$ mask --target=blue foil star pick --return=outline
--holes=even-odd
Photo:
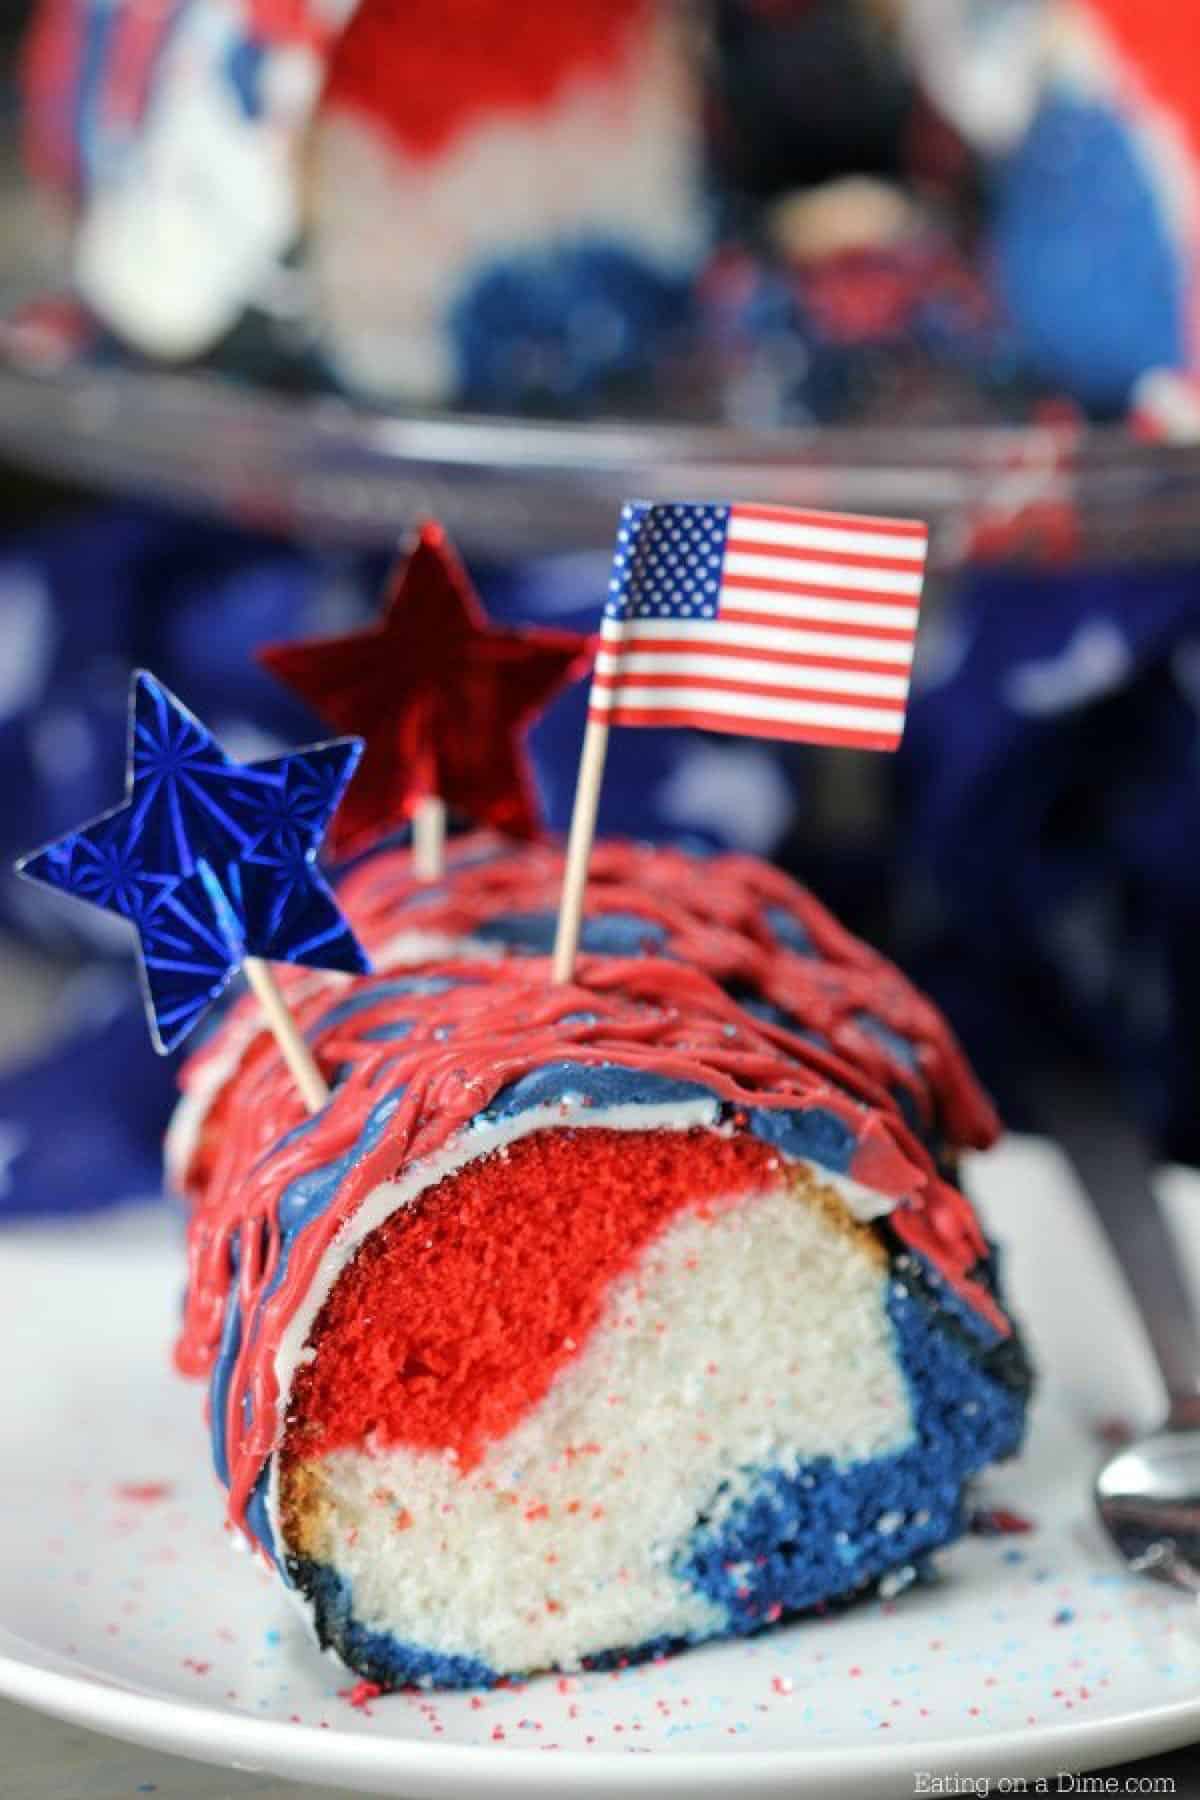
[[[132,678],[125,802],[18,862],[17,873],[127,918],[138,934],[142,982],[152,1039],[162,1054],[181,1043],[247,955],[359,974],[370,966],[316,864],[317,850],[361,755],[361,740],[338,739],[275,758],[240,765],[228,757],[205,727],[150,674],[141,671]]]

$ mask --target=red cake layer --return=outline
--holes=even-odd
[[[360,112],[395,139],[409,154],[429,158],[444,151],[454,138],[483,118],[529,114],[546,107],[571,83],[616,79],[638,45],[635,29],[651,16],[647,0],[573,0],[571,5],[533,7],[519,0],[436,0],[436,4],[382,0],[362,0],[332,51],[327,78],[325,104]]]
[[[312,1340],[319,1354],[297,1377],[290,1410],[286,1452],[308,1457],[346,1446],[454,1449],[462,1471],[478,1462],[489,1442],[507,1434],[547,1391],[557,1372],[580,1352],[600,1319],[607,1290],[677,1212],[736,1199],[778,1179],[779,1157],[769,1146],[746,1134],[726,1139],[707,1131],[665,1132],[594,1129],[538,1131],[444,1179],[378,1227],[344,1272],[318,1317]]]

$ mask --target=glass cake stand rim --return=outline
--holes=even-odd
[[[213,372],[72,363],[39,370],[0,360],[0,452],[18,464],[86,486],[180,505],[250,527],[358,547],[384,547],[423,516],[438,516],[469,553],[497,557],[608,548],[620,502],[628,497],[759,501],[829,510],[919,516],[930,521],[933,566],[950,571],[968,560],[1060,567],[1086,562],[1123,564],[1200,556],[1200,447],[1139,442],[1122,426],[999,425],[839,426],[761,430],[667,421],[586,421],[382,410],[329,394],[298,394],[250,386]]]

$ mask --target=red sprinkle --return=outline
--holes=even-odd
[[[983,1536],[992,1536],[1030,1533],[1034,1528],[1033,1520],[1011,1509],[999,1507],[978,1509],[971,1514],[968,1527],[973,1534]]]
[[[114,1490],[116,1497],[127,1502],[145,1504],[152,1504],[164,1501],[173,1496],[174,1488],[171,1483],[160,1482],[125,1482],[117,1484]]]
[[[370,1703],[380,1696],[384,1691],[383,1687],[379,1684],[364,1679],[359,1681],[351,1688],[338,1691],[338,1697],[344,1699],[351,1707],[363,1711],[366,1716],[370,1716]]]

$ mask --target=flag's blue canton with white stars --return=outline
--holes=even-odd
[[[622,508],[605,616],[616,621],[636,619],[716,619],[730,508],[722,505],[632,502]]]
[[[186,1037],[247,955],[355,973],[370,967],[315,862],[317,849],[359,759],[359,740],[336,740],[262,762],[239,764],[229,758],[204,726],[152,676],[142,671],[132,679],[126,801],[18,863],[18,873],[128,919],[137,932],[148,1017],[155,1046],[165,1053]]]

